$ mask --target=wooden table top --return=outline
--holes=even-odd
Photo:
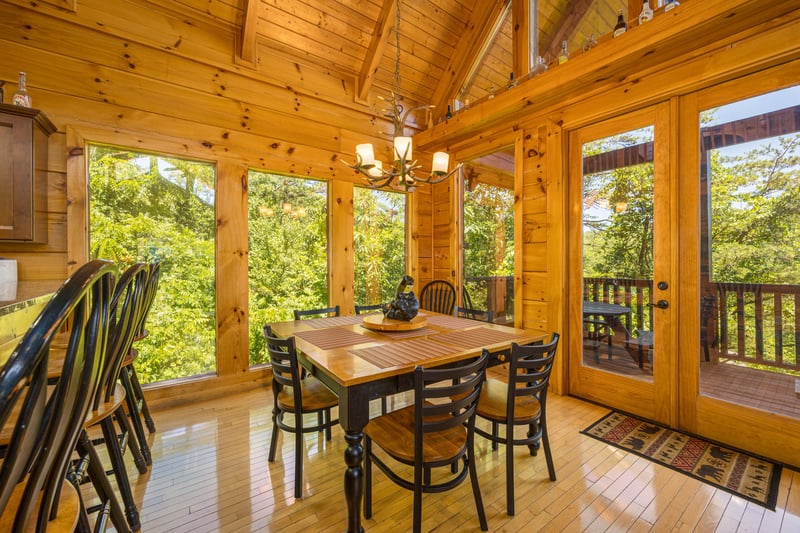
[[[420,311],[428,323],[418,330],[392,332],[371,330],[361,326],[364,315],[347,316],[275,323],[271,325],[274,333],[282,337],[295,336],[297,347],[314,366],[329,375],[337,382],[346,387],[383,378],[412,372],[416,366],[436,366],[478,355],[484,347],[494,352],[509,348],[512,342],[523,344],[545,340],[548,336],[542,331],[509,327],[425,311]]]

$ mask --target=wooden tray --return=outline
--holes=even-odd
[[[381,314],[372,314],[364,316],[362,323],[363,327],[371,330],[380,331],[409,331],[424,328],[427,324],[427,320],[425,316],[416,316],[410,321],[405,321],[387,318]]]

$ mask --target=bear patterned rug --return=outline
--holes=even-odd
[[[614,411],[604,417],[581,432],[589,436],[661,464],[770,509],[775,510],[782,465],[687,434],[673,431],[657,424]]]

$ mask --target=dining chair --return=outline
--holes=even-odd
[[[515,512],[514,499],[514,460],[513,447],[520,445],[528,446],[532,456],[536,456],[541,442],[544,450],[550,481],[556,481],[556,475],[549,444],[546,420],[546,406],[547,390],[559,339],[559,333],[553,333],[550,341],[545,344],[529,345],[521,346],[513,342],[509,358],[508,382],[492,379],[486,379],[477,408],[477,416],[491,422],[491,434],[476,426],[475,432],[491,441],[493,450],[497,450],[498,444],[506,444],[506,486],[507,514],[513,516]],[[515,426],[528,426],[528,432],[524,438],[516,438],[514,432]],[[501,424],[506,426],[505,435],[499,435],[498,428]]]
[[[455,311],[456,316],[485,322],[492,323],[494,318],[494,314],[492,310],[482,310],[471,308],[456,306]]]
[[[633,336],[625,340],[625,349],[631,351],[629,350],[633,347],[637,348],[637,353],[638,357],[633,357],[637,361],[640,369],[644,367],[645,351],[649,356],[654,345],[654,336],[652,331],[644,330],[634,329]],[[650,363],[652,363],[652,355],[649,358]]]
[[[377,311],[382,311],[386,308],[386,304],[379,304],[359,305],[355,305],[355,314],[358,315],[368,312]]]
[[[340,316],[340,305],[330,307],[313,309],[301,310],[297,309],[293,310],[294,318],[296,320],[300,320],[306,317],[325,316],[333,316],[337,317]]]
[[[369,519],[372,515],[372,467],[373,463],[397,485],[413,492],[413,532],[421,531],[422,493],[439,493],[455,488],[469,475],[481,530],[487,531],[488,527],[476,472],[474,447],[475,414],[485,376],[488,352],[484,350],[481,355],[468,363],[453,367],[426,369],[418,366],[414,372],[414,405],[373,418],[365,428],[365,481],[364,516]],[[374,451],[375,445],[399,464],[413,467],[413,478],[403,477]],[[435,483],[431,482],[430,469],[447,466],[454,473]],[[459,471],[458,462],[463,465]]]
[[[419,295],[420,308],[435,312],[452,315],[456,301],[456,289],[449,281],[443,280],[434,280],[424,285]]]
[[[146,326],[146,320],[150,313],[157,292],[160,275],[160,262],[149,263],[149,272],[146,285],[142,295],[144,299],[132,345],[125,357],[120,375],[120,379],[124,388],[132,425],[140,451],[148,466],[152,464],[152,459],[148,441],[144,429],[145,423],[150,434],[156,431],[155,425],[135,369],[135,362],[139,355],[139,350],[133,347],[137,343],[148,337],[150,333]]]
[[[273,376],[272,384],[273,398],[273,427],[268,458],[270,463],[276,460],[278,429],[295,434],[295,498],[302,498],[303,462],[303,434],[324,431],[326,440],[331,441],[331,428],[339,423],[338,419],[331,420],[331,409],[338,405],[338,399],[326,386],[309,374],[302,378],[297,358],[297,350],[294,336],[283,339],[273,336],[270,326],[266,325],[264,330]],[[304,414],[318,414],[317,425],[305,426],[303,419]],[[293,425],[286,424],[283,418],[287,415],[293,415]]]
[[[82,481],[87,475],[104,504],[109,507],[112,522],[118,531],[138,531],[140,527],[139,513],[133,494],[125,462],[124,453],[129,450],[139,474],[147,473],[147,466],[138,446],[130,420],[135,413],[126,413],[126,392],[120,381],[123,361],[129,351],[140,322],[149,270],[147,263],[138,263],[129,267],[117,281],[110,305],[110,322],[107,352],[101,372],[100,386],[92,402],[76,447],[80,459],[74,473],[77,481]],[[104,444],[112,468],[105,472],[95,445]],[[124,516],[119,510],[119,506],[106,474],[113,474],[124,508]],[[89,433],[98,427],[102,433],[102,438],[92,438]]]
[[[105,355],[115,269],[109,261],[96,260],[83,264],[58,289],[16,347],[0,371],[0,443],[4,452],[0,461],[0,531],[16,532],[33,531],[72,531],[85,511],[80,500],[79,489],[67,480],[70,460],[93,397],[99,385],[102,365]],[[68,329],[60,376],[52,385],[48,380],[51,346],[67,325]]]

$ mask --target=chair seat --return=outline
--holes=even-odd
[[[302,404],[305,412],[311,412],[334,407],[338,405],[338,398],[323,384],[318,380],[312,377],[307,377],[301,381]],[[278,393],[278,405],[281,410],[294,412],[294,399],[290,388],[286,387]]]
[[[401,461],[413,464],[414,460],[414,437],[415,411],[413,405],[372,419],[365,428],[365,432],[375,443],[392,456]],[[448,461],[462,454],[466,445],[467,433],[465,427],[458,426],[443,431],[432,433],[426,433],[423,442],[423,463]]]
[[[138,352],[135,348],[131,348],[124,357],[122,365],[124,367],[131,365],[138,357]]]
[[[479,416],[492,421],[505,422],[507,414],[507,401],[508,383],[494,379],[487,379],[482,389],[477,411]],[[514,413],[514,422],[523,423],[535,419],[539,416],[541,408],[539,401],[534,396],[525,396],[516,398]]]
[[[62,483],[60,494],[57,504],[57,516],[47,522],[48,531],[59,532],[75,532],[81,510],[81,505],[77,489],[65,478]],[[0,531],[7,532],[14,531],[13,524],[15,517],[15,509],[19,507],[25,483],[18,483],[12,493],[5,511],[0,517]],[[32,512],[30,522],[18,533],[32,533],[36,531],[36,517],[39,511],[41,497]]]
[[[90,411],[88,414],[84,427],[90,427],[98,423],[107,417],[115,413],[124,401],[126,396],[124,388],[119,383],[115,384],[113,393],[109,401],[100,404],[97,409]]]

